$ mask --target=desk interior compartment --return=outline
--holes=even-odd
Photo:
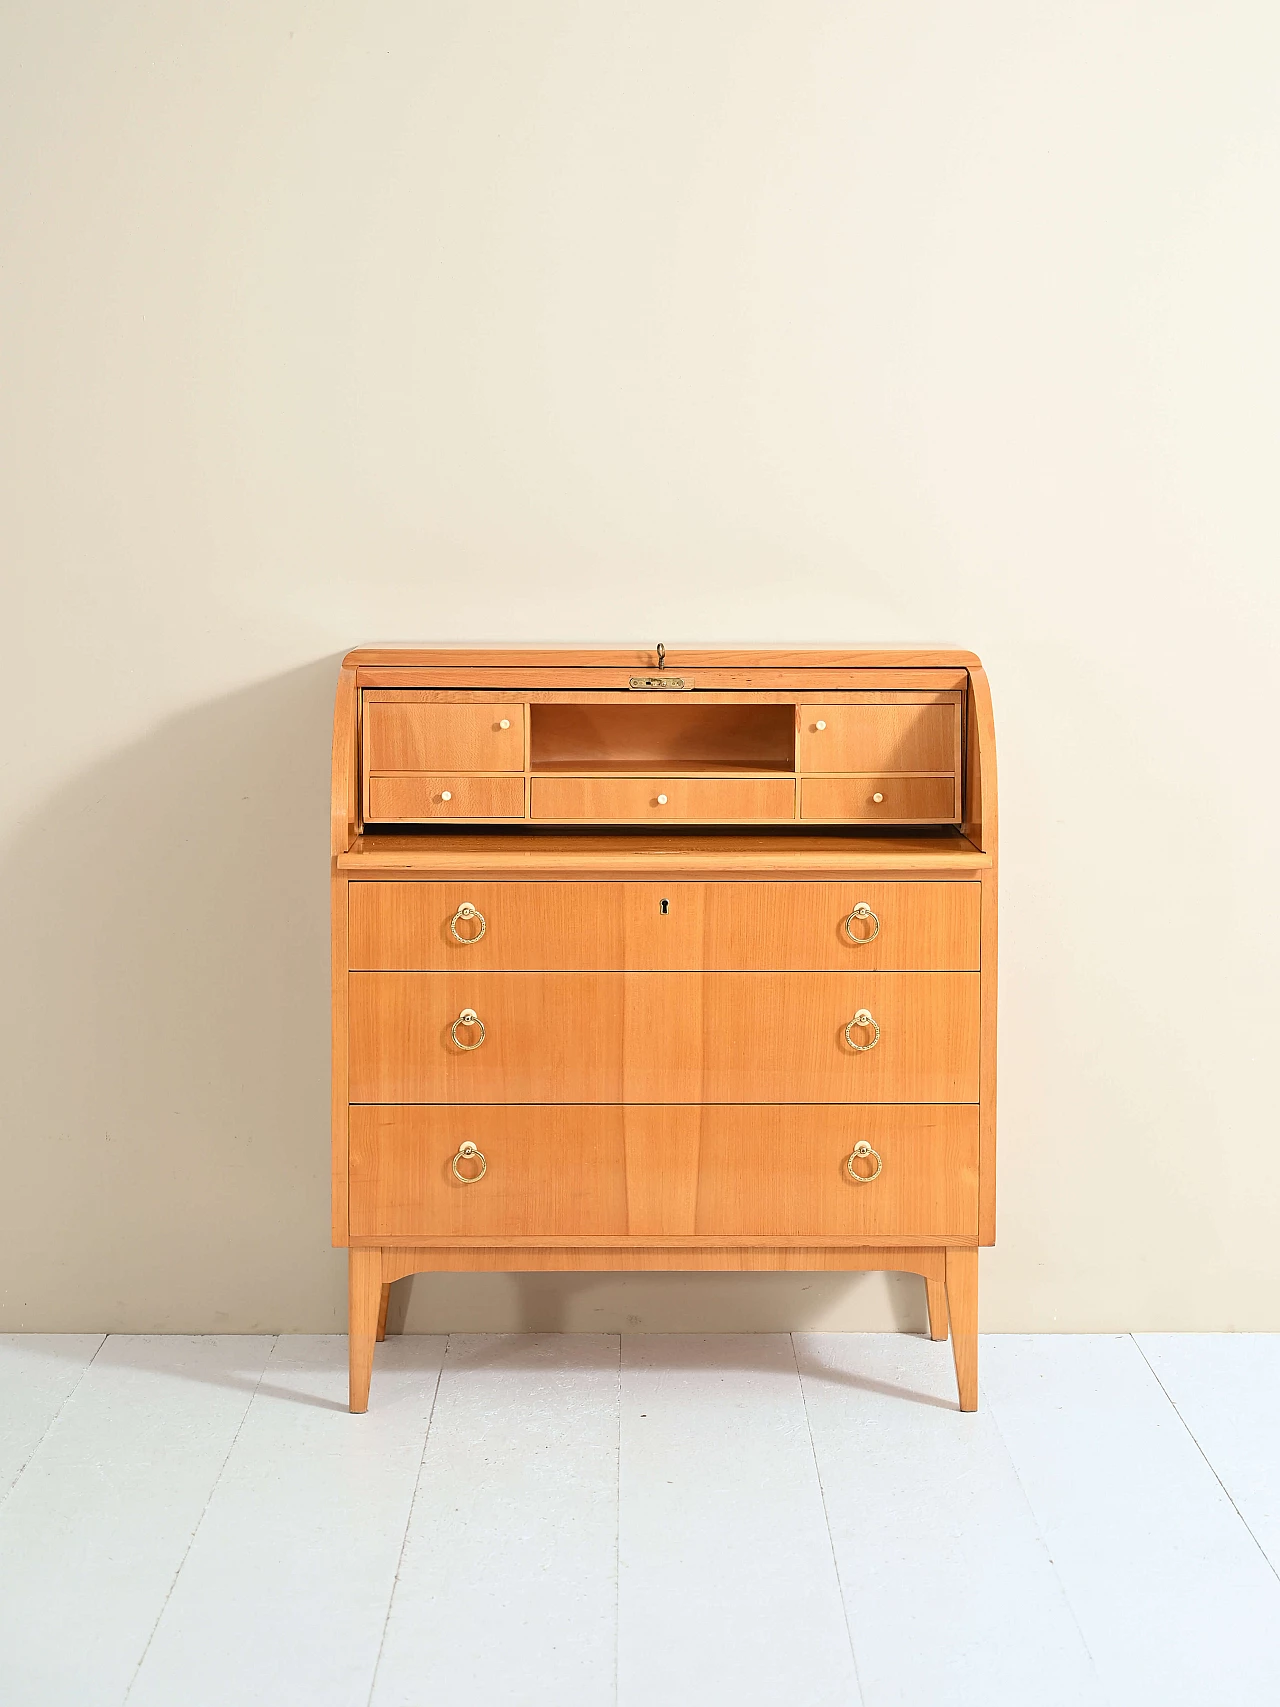
[[[536,775],[678,775],[793,772],[795,764],[795,712],[792,704],[705,704],[637,698],[617,704],[569,703],[536,703],[531,706],[531,771]]]

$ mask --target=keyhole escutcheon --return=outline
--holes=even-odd
[[[666,897],[660,900],[660,910],[661,914],[666,915],[669,913],[669,901]]]

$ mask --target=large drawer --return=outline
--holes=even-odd
[[[533,777],[531,784],[531,818],[537,820],[665,823],[670,822],[721,822],[792,821],[795,813],[795,781],[790,778],[689,778],[656,776],[639,778]]]
[[[903,970],[973,970],[979,967],[981,885],[973,882],[805,883],[643,883],[475,882],[353,882],[349,888],[349,965],[356,970]]]
[[[969,1106],[793,1107],[772,1105],[743,1108],[530,1106],[498,1108],[356,1107],[350,1113],[350,1235],[355,1239],[408,1239],[437,1236],[693,1235],[973,1237],[977,1224],[978,1116]],[[877,1176],[861,1185],[850,1177],[847,1161],[860,1141],[873,1153],[854,1157],[855,1172]],[[480,1157],[458,1156],[463,1144],[474,1144]]]
[[[352,1103],[647,1102],[967,1102],[978,1098],[979,973],[356,972],[349,974],[349,1093]],[[863,1009],[874,1022],[845,1029]]]

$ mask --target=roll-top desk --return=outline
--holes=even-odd
[[[349,1247],[350,1409],[364,1411],[391,1282],[422,1270],[904,1270],[924,1277],[931,1336],[951,1336],[961,1409],[977,1407],[977,1248],[995,1239],[996,798],[991,703],[979,660],[964,651],[606,651],[377,648],[345,658],[336,695],[332,809],[333,1075],[333,1242]]]

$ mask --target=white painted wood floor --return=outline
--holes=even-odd
[[[1277,1707],[1280,1687],[1280,1336],[986,1337],[981,1345],[982,1409],[973,1417],[955,1411],[949,1347],[907,1335],[390,1337],[378,1352],[369,1415],[345,1413],[346,1347],[343,1337],[14,1336],[0,1341],[0,1697],[6,1707],[436,1707],[828,1707],[1066,1706]]]

